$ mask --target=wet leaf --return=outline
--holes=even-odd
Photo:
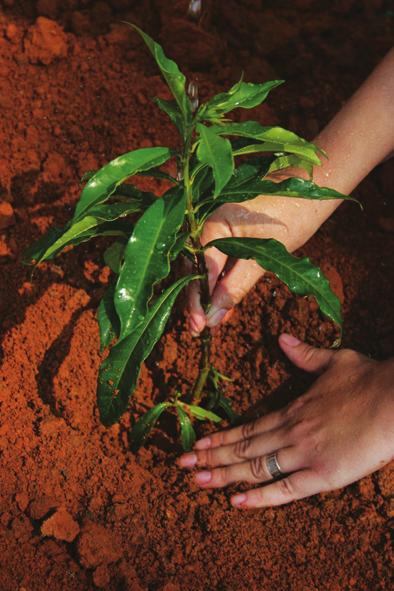
[[[293,132],[287,130],[277,126],[273,127],[264,127],[260,123],[253,121],[245,121],[247,122],[236,123],[232,122],[221,125],[214,125],[209,128],[216,134],[243,137],[261,142],[261,144],[253,143],[235,152],[238,155],[260,152],[285,152],[297,154],[309,162],[316,165],[320,165],[320,160],[317,155],[319,148],[312,143],[305,140]]]
[[[260,84],[247,83],[242,80],[236,84],[227,92],[218,94],[205,104],[201,111],[199,118],[202,120],[212,118],[216,119],[236,108],[241,108],[250,109],[255,107],[262,103],[267,97],[270,91],[283,83],[283,80],[278,80],[270,81]]]
[[[124,254],[124,260],[117,283],[115,295],[115,306],[121,322],[121,331],[120,338],[124,338],[128,334],[145,318],[149,301],[152,296],[154,285],[167,276],[170,270],[170,254],[175,244],[178,232],[184,220],[186,204],[186,198],[183,190],[177,188],[171,190],[165,195],[154,202],[139,219],[126,246]]]
[[[208,166],[212,169],[215,182],[214,198],[218,195],[229,180],[233,174],[234,166],[231,143],[227,140],[212,132],[210,128],[198,123],[197,128],[200,138],[197,150],[197,156],[200,162]]]
[[[181,440],[184,451],[189,451],[193,448],[196,438],[195,432],[190,419],[187,414],[179,404],[176,404],[176,409],[180,425],[181,433]]]
[[[115,423],[127,408],[129,399],[136,386],[141,364],[148,356],[163,332],[175,301],[179,293],[190,281],[200,278],[199,276],[188,276],[180,279],[164,291],[151,307],[142,322],[140,322],[133,332],[113,346],[108,356],[103,362],[100,368],[98,382],[98,404],[102,421],[106,426]]]
[[[139,149],[122,155],[116,158],[104,166],[89,179],[82,192],[81,197],[76,206],[74,217],[74,221],[79,220],[85,212],[93,206],[106,200],[114,193],[117,187],[121,184],[129,177],[136,174],[161,165],[171,157],[171,152],[169,148],[163,147],[152,147]]]
[[[97,319],[99,324],[100,340],[100,348],[101,352],[107,347],[109,346],[113,339],[119,337],[120,323],[115,308],[113,299],[114,299],[115,282],[113,279],[107,289],[99,305],[97,312]]]
[[[138,27],[130,23],[126,23],[132,28],[137,31],[144,41],[152,54],[178,105],[181,114],[184,121],[187,121],[190,117],[190,104],[185,90],[186,78],[180,71],[176,63],[165,55],[163,48],[148,35]]]
[[[273,239],[237,238],[226,238],[212,241],[205,248],[214,246],[229,256],[241,259],[253,259],[264,269],[273,273],[288,286],[291,291],[298,295],[310,295],[314,296],[322,312],[329,318],[338,324],[342,323],[340,304],[338,299],[331,289],[328,281],[319,268],[313,265],[308,257],[298,258],[290,254],[281,243]]]
[[[314,200],[332,200],[338,199],[354,201],[356,200],[349,196],[341,194],[333,189],[325,187],[320,187],[311,181],[297,178],[290,178],[279,183],[262,179],[258,179],[241,185],[234,185],[230,183],[226,186],[216,201],[212,204],[212,208],[216,208],[225,203],[235,202],[240,203],[252,199],[260,195],[275,195],[283,197],[294,197]]]
[[[69,245],[76,245],[88,240],[93,237],[104,235],[118,235],[123,233],[121,230],[124,226],[114,223],[121,218],[136,212],[141,208],[138,202],[127,203],[100,204],[89,210],[89,214],[74,222],[72,220],[69,225],[62,229],[52,229],[29,248],[25,254],[26,259],[34,259],[37,264],[45,260],[52,258]]]
[[[296,155],[284,155],[278,157],[273,160],[267,172],[267,174],[290,167],[300,168],[305,170],[308,174],[312,181],[313,168],[313,164]]]
[[[142,446],[152,429],[155,425],[160,416],[172,403],[162,402],[157,405],[144,414],[135,424],[132,430],[129,438],[131,450],[136,453],[141,446]]]
[[[216,406],[223,411],[226,415],[229,421],[232,425],[236,423],[239,419],[239,415],[233,410],[230,400],[221,393],[219,391],[218,397],[216,402]]]

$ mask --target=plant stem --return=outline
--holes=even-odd
[[[183,158],[182,162],[183,168],[183,180],[186,193],[187,209],[187,218],[191,235],[192,243],[195,250],[195,264],[198,273],[205,278],[199,280],[201,304],[206,313],[210,304],[210,298],[208,280],[208,274],[198,230],[198,225],[194,213],[193,205],[192,182],[190,178],[190,149],[192,140],[193,126],[189,130],[185,141]],[[192,390],[190,397],[192,402],[197,404],[200,402],[209,374],[211,366],[210,360],[211,348],[211,332],[209,328],[205,327],[200,336],[201,342],[201,357],[200,361],[199,374]]]

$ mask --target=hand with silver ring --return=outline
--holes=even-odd
[[[186,468],[206,468],[195,473],[195,482],[204,489],[219,488],[242,481],[264,486],[233,495],[230,501],[234,507],[251,508],[279,505],[322,492],[340,488],[369,474],[387,464],[394,456],[394,359],[381,362],[374,361],[352,350],[317,349],[299,341],[290,335],[280,335],[279,344],[289,359],[301,369],[320,376],[306,393],[283,409],[241,426],[207,436],[196,442],[193,452],[181,455],[179,466]]]

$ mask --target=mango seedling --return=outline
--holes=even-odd
[[[234,109],[251,109],[264,102],[270,92],[284,82],[279,80],[256,84],[240,81],[228,90],[199,105],[186,91],[186,79],[175,62],[168,58],[160,45],[136,26],[130,25],[141,36],[154,58],[173,96],[172,100],[155,99],[157,106],[166,113],[179,132],[181,146],[176,150],[161,146],[137,149],[119,156],[88,177],[72,218],[64,228],[51,230],[28,250],[27,256],[37,264],[52,258],[69,245],[75,246],[98,236],[113,237],[113,243],[104,251],[104,261],[112,270],[112,278],[98,309],[101,349],[110,349],[99,370],[97,394],[101,422],[107,426],[117,422],[128,407],[130,398],[136,387],[141,367],[162,335],[178,295],[190,282],[198,282],[203,306],[208,311],[210,302],[204,251],[212,245],[230,257],[254,260],[266,270],[272,272],[296,294],[314,296],[322,312],[337,324],[341,324],[340,304],[320,270],[307,258],[298,258],[290,254],[282,244],[274,239],[238,238],[223,238],[202,246],[200,239],[204,223],[215,210],[224,204],[245,202],[259,195],[272,195],[322,200],[349,198],[332,189],[318,186],[312,181],[311,172],[320,162],[321,152],[316,145],[281,127],[265,127],[256,121],[234,122],[228,116]],[[190,450],[195,439],[193,419],[219,422],[224,414],[231,422],[236,418],[229,401],[223,394],[224,377],[215,369],[211,357],[211,333],[206,327],[201,335],[201,360],[198,378],[185,395],[175,392],[170,400],[158,403],[137,421],[131,433],[131,446],[136,450],[145,439],[162,413],[172,411],[178,417],[182,446]],[[161,197],[142,191],[129,182],[132,177],[140,174],[166,178],[172,185]],[[294,178],[275,182],[267,176],[290,165],[306,170],[310,179]],[[168,285],[171,268],[180,256],[191,260],[193,271]],[[178,173],[175,178],[163,171],[162,166],[172,159],[176,160]]]

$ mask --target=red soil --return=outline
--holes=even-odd
[[[140,24],[161,39],[169,53],[198,78],[203,96],[235,81],[244,69],[246,79],[255,81],[275,76],[289,80],[255,116],[268,123],[277,121],[311,138],[329,119],[389,48],[392,20],[388,2],[378,0],[323,2],[300,0],[291,3],[253,0],[210,2],[202,29],[186,20],[186,2],[112,0],[108,2],[41,0],[34,2],[4,1],[0,19],[0,140],[0,310],[2,342],[0,380],[0,591],[79,590],[243,591],[271,589],[299,591],[389,590],[390,552],[388,518],[392,513],[393,474],[389,467],[345,489],[280,508],[246,513],[230,509],[229,491],[201,492],[175,464],[179,449],[170,419],[164,419],[147,447],[134,456],[128,449],[129,416],[108,430],[99,423],[95,399],[96,376],[100,360],[94,311],[109,274],[101,271],[100,243],[89,243],[40,268],[33,278],[20,261],[21,251],[52,224],[67,220],[79,193],[79,176],[118,154],[137,147],[176,141],[173,131],[148,98],[166,92],[154,65],[136,37],[117,24],[109,32],[108,24],[126,18]],[[317,262],[323,264],[339,294],[344,298],[345,344],[382,359],[394,354],[393,269],[393,171],[390,162],[374,172],[357,190],[366,210],[344,205],[303,250]],[[266,276],[240,307],[231,321],[214,335],[218,367],[236,379],[228,390],[238,411],[276,407],[304,390],[310,380],[286,363],[275,342],[283,328],[315,344],[328,345],[334,337],[333,326],[320,317],[313,302],[293,298],[272,276]],[[198,350],[184,330],[180,313],[144,368],[137,395],[131,405],[133,417],[164,397],[174,383],[186,384],[192,379]]]

